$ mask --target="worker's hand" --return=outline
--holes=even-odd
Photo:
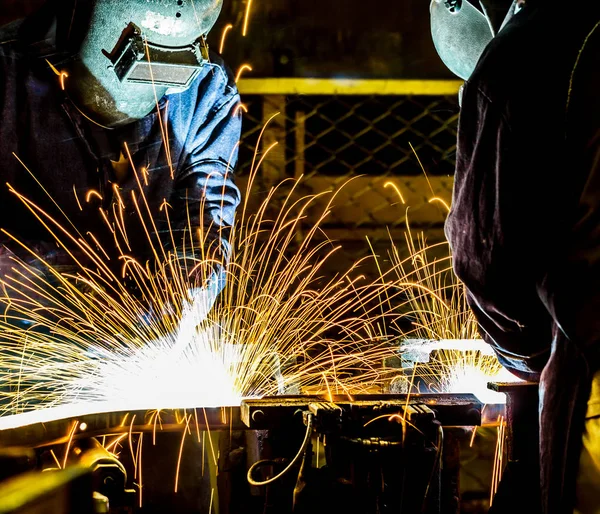
[[[198,279],[195,286],[188,289],[186,295],[181,300],[180,309],[168,302],[157,305],[151,305],[142,313],[138,317],[138,321],[146,326],[150,326],[155,324],[162,325],[164,318],[169,318],[169,326],[178,325],[178,330],[189,330],[203,323],[207,318],[225,284],[225,275],[222,267],[218,266],[211,271],[208,277],[201,284]]]
[[[224,269],[220,266],[216,266],[210,273],[208,279],[204,280],[202,284],[192,288],[188,289],[186,298],[184,298],[181,311],[181,322],[187,324],[193,324],[197,326],[205,321],[214,306],[218,296],[224,287],[225,283]]]
[[[182,317],[186,317],[189,313],[197,324],[201,323],[207,318],[209,313],[213,308],[219,294],[223,288],[219,274],[215,272],[206,283],[203,287],[196,287],[188,290],[188,299],[184,303],[182,311]]]

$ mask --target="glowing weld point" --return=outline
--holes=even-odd
[[[444,355],[452,355],[452,351],[464,357],[437,357],[436,361],[440,362],[449,370],[442,384],[443,392],[460,394],[465,393],[474,394],[483,404],[506,404],[506,394],[489,390],[487,386],[489,381],[510,382],[519,382],[518,378],[513,375],[505,368],[486,369],[478,358],[469,358],[467,354],[477,354],[482,357],[493,358],[495,354],[491,347],[482,340],[444,340],[408,339],[400,347],[400,352],[404,361],[410,363],[415,367],[420,364],[429,363],[432,358],[432,352],[440,352]]]

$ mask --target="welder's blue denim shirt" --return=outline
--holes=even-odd
[[[69,100],[49,62],[59,64],[64,57],[55,50],[49,35],[35,39],[25,21],[0,30],[0,227],[22,240],[43,246],[60,261],[61,249],[57,248],[48,232],[7,188],[6,183],[33,201],[70,229],[72,222],[80,234],[92,233],[108,251],[115,251],[114,236],[103,221],[100,210],[110,213],[120,197],[125,204],[125,221],[129,236],[127,253],[139,260],[151,259],[153,253],[132,197],[142,206],[146,225],[151,228],[153,245],[170,246],[183,244],[191,227],[193,233],[201,225],[205,226],[203,243],[206,250],[227,252],[228,240],[240,194],[233,178],[242,118],[236,110],[240,100],[232,75],[218,55],[211,55],[211,64],[205,67],[190,88],[182,93],[165,96],[155,111],[135,123],[113,130],[104,129],[88,121]],[[126,156],[124,142],[130,150],[137,177],[130,165],[128,175],[117,180],[112,163]],[[153,223],[141,198],[138,182],[141,182]],[[10,239],[2,234],[0,243],[11,245]],[[164,141],[162,127],[168,132],[168,146]],[[11,249],[18,253],[19,247],[13,244]],[[88,196],[91,189],[99,193]]]

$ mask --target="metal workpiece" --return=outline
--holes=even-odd
[[[531,382],[507,383],[498,382],[488,384],[489,388],[498,392],[505,393],[507,398],[506,407],[506,444],[508,461],[494,500],[492,513],[500,513],[511,508],[517,501],[521,506],[524,512],[536,513],[541,511],[539,486],[540,486],[539,419],[539,384]]]
[[[539,432],[538,407],[539,403],[538,384],[531,382],[518,382],[514,383],[492,382],[487,386],[493,391],[505,393],[507,398],[506,407],[507,439],[507,453],[509,461],[537,461],[538,455],[537,449],[539,440]]]
[[[310,410],[317,414],[317,425],[322,424],[327,427],[327,431],[335,431],[337,426],[364,423],[378,416],[388,417],[400,414],[408,421],[413,422],[418,419],[430,421],[434,418],[445,426],[476,426],[481,424],[481,412],[484,405],[472,394],[382,394],[380,395],[358,395],[351,397],[344,395],[337,395],[329,399],[317,396],[294,396],[274,397],[243,401],[240,409],[241,421],[249,428],[254,430],[275,429],[294,423],[301,423],[301,411]]]
[[[92,437],[116,435],[130,433],[181,432],[185,423],[185,415],[192,415],[190,423],[194,426],[198,424],[199,431],[208,428],[212,431],[246,429],[240,421],[240,407],[204,408],[203,407],[173,410],[148,410],[113,412],[92,414],[46,422],[37,422],[8,429],[0,430],[0,448],[15,447],[34,448],[59,444],[66,444],[70,438],[74,440],[85,439]]]

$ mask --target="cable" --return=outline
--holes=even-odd
[[[299,451],[286,468],[277,475],[267,480],[260,482],[255,481],[252,477],[254,471],[259,467],[270,461],[259,461],[253,464],[248,471],[247,475],[247,479],[250,485],[255,486],[262,486],[270,484],[276,481],[285,475],[297,462],[302,456],[311,438],[313,422],[313,415],[308,413],[307,420],[307,428],[304,440]]]

